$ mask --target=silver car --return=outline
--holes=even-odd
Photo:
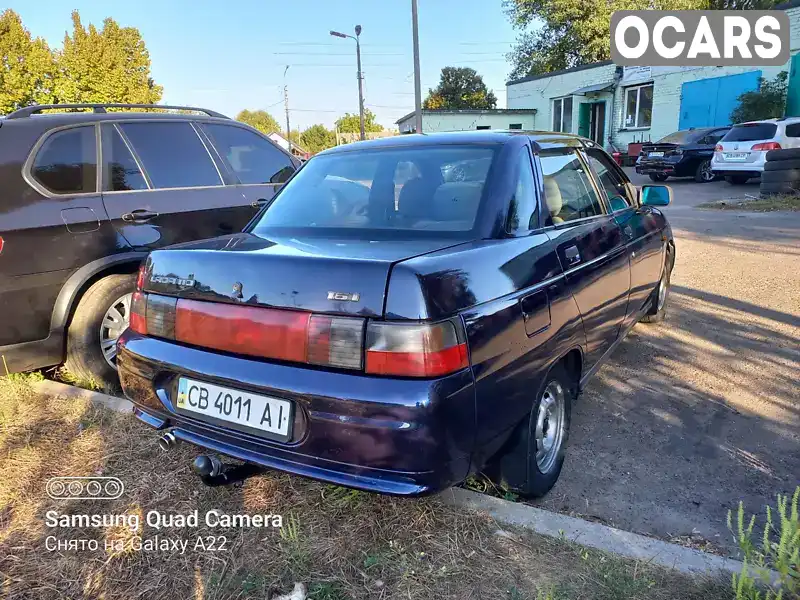
[[[760,176],[763,171],[767,152],[774,149],[800,148],[800,117],[788,117],[781,119],[773,119],[750,122],[734,125],[716,146],[711,165],[712,172],[716,175],[723,176],[730,184],[745,184],[749,178]]]

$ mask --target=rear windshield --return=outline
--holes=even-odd
[[[755,123],[749,124],[736,125],[728,132],[722,140],[724,142],[767,140],[773,138],[777,131],[777,125],[773,123]]]
[[[694,142],[705,134],[707,130],[685,130],[681,131],[677,131],[662,138],[655,143],[685,144]]]
[[[308,233],[336,230],[340,233],[362,235],[368,230],[378,230],[446,234],[456,237],[463,237],[474,228],[488,171],[494,159],[494,147],[448,145],[354,151],[320,156],[311,159],[283,189],[255,226],[255,233],[280,233],[284,230],[301,230]]]

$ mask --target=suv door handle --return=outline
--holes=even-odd
[[[121,217],[123,221],[128,222],[143,223],[148,221],[159,216],[159,212],[153,212],[143,209],[138,209],[128,213],[124,213]]]
[[[577,247],[573,245],[565,248],[565,255],[568,265],[571,266],[580,263],[581,259],[579,251]]]

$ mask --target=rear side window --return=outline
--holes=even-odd
[[[511,233],[520,233],[538,228],[538,218],[537,207],[530,153],[527,147],[522,149],[519,156],[519,172],[516,189],[510,205],[507,230]]]
[[[749,124],[736,125],[726,134],[722,141],[727,142],[767,140],[773,138],[777,131],[777,125],[773,123],[755,123]]]
[[[787,137],[800,137],[800,123],[788,124],[785,129]]]
[[[96,182],[97,170],[95,129],[92,125],[65,130],[49,136],[37,153],[31,169],[33,177],[50,192],[57,194],[96,193]]]
[[[146,123],[128,123],[120,124],[120,128],[128,139],[141,162],[151,181],[154,188],[175,188],[217,186],[222,185],[220,175],[210,155],[194,128],[188,122],[148,122]]]
[[[571,149],[542,150],[540,157],[544,179],[545,198],[552,223],[556,225],[566,222],[602,214],[601,204],[583,164],[579,159],[575,151]]]
[[[244,128],[228,125],[208,124],[204,127],[211,137],[217,149],[226,160],[242,184],[277,184],[284,183],[291,175],[295,169],[289,157],[266,140],[258,135]]]
[[[103,176],[103,191],[127,191],[148,189],[148,184],[140,168],[120,134],[114,125],[107,124],[102,126],[102,156],[104,165]]]

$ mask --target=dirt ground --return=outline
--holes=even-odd
[[[800,213],[757,213],[695,209],[693,205],[734,195],[757,194],[758,185],[731,186],[723,182],[702,185],[683,180],[669,181],[675,195],[674,204],[666,209],[675,234],[677,255],[666,321],[660,325],[638,324],[592,381],[574,411],[568,455],[560,481],[539,506],[580,515],[628,530],[713,547],[729,554],[736,549],[725,525],[727,512],[743,500],[747,509],[761,514],[777,493],[791,493],[800,482]],[[636,184],[650,182],[634,175]]]

